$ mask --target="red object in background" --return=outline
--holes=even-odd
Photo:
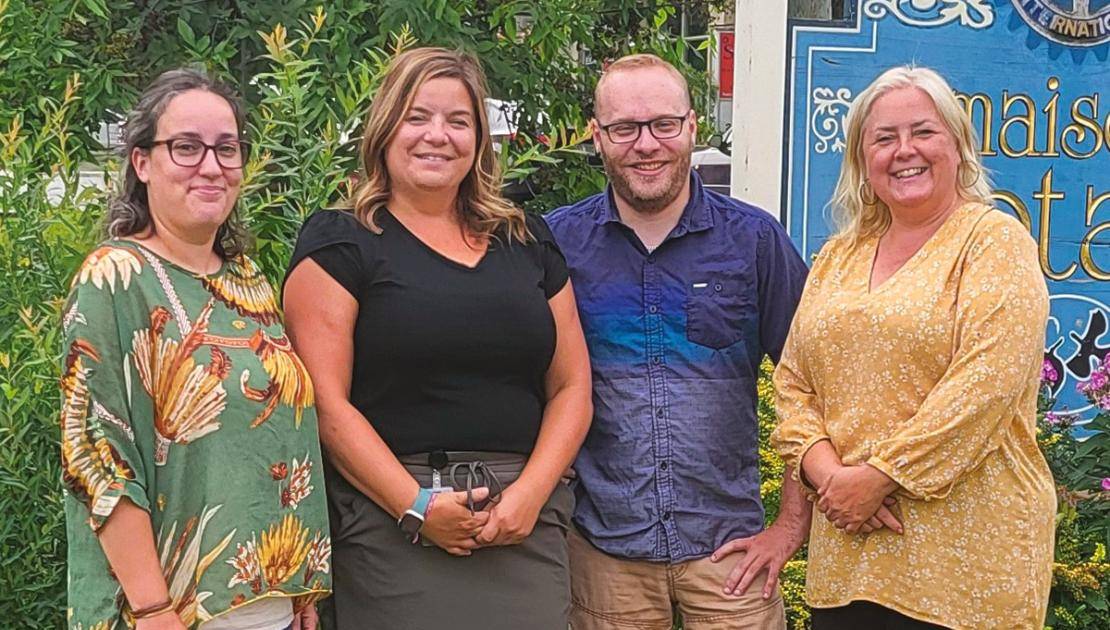
[[[734,32],[722,32],[719,34],[720,58],[719,69],[720,67],[719,86],[720,98],[733,98],[733,92],[734,44]]]

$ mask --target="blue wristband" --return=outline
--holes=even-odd
[[[422,520],[426,517],[426,513],[433,493],[429,488],[420,488],[417,496],[408,511],[419,515]]]
[[[402,514],[398,521],[398,525],[405,534],[410,538],[410,542],[415,543],[419,540],[419,533],[423,526],[428,508],[433,494],[432,490],[425,488],[420,488],[417,496],[412,506]]]

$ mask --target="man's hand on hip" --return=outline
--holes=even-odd
[[[762,595],[764,599],[769,599],[775,591],[780,572],[786,563],[797,551],[808,536],[802,523],[788,523],[780,519],[763,531],[753,536],[731,540],[724,544],[711,555],[712,562],[721,562],[728,556],[736,552],[745,552],[727,578],[723,590],[726,595],[743,594],[764,569],[768,572]]]

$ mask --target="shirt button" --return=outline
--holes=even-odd
[[[718,292],[722,291],[723,287],[721,283],[716,283],[714,286],[714,290]]]
[[[656,412],[657,417],[662,418],[664,415],[664,410],[663,408],[659,408]]]
[[[659,365],[661,361],[661,357],[657,356],[655,356],[652,359],[653,364]]]
[[[651,305],[649,308],[649,312],[653,314],[658,312],[658,308],[656,305]]]
[[[647,258],[647,262],[650,264],[651,264],[655,263],[655,259],[656,260],[654,255],[652,255]]]
[[[664,471],[668,469],[668,465],[667,461],[664,461],[660,463],[660,469]]]
[[[662,516],[664,520],[670,520],[671,516],[671,512],[669,510],[665,511],[664,511]]]

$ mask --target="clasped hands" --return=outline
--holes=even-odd
[[[452,555],[470,556],[476,548],[518,544],[531,534],[546,499],[540,492],[531,492],[514,484],[502,490],[499,499],[482,510],[470,512],[466,491],[440,493],[427,511],[421,535]],[[489,492],[486,487],[472,489],[470,495],[474,503],[488,499]]]
[[[834,469],[818,486],[816,507],[834,526],[848,533],[866,533],[886,527],[899,534],[903,533],[902,525],[894,511],[897,501],[891,494],[900,486],[878,468],[866,464],[858,465],[842,465]]]

